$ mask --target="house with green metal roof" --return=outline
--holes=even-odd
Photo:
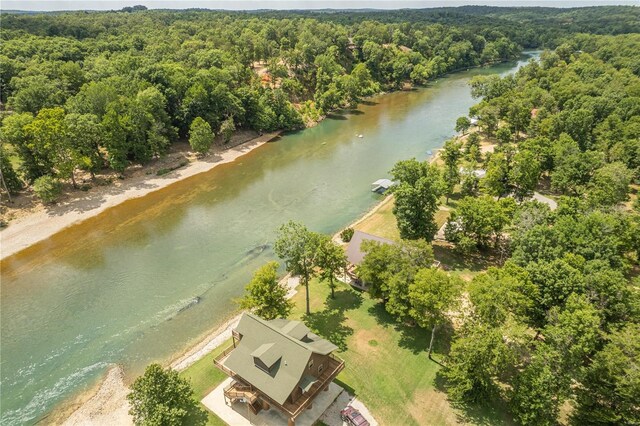
[[[295,425],[296,418],[308,408],[312,407],[314,398],[321,392],[327,390],[329,385],[344,367],[344,362],[332,354],[338,349],[335,345],[313,333],[302,322],[280,319],[266,321],[250,313],[245,313],[232,333],[233,343],[214,360],[214,364],[234,380],[224,391],[225,403],[244,402],[254,414],[274,407],[282,411],[288,418],[289,426]]]

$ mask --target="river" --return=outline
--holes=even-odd
[[[112,363],[122,364],[130,379],[152,361],[164,361],[195,342],[230,316],[236,308],[232,299],[239,297],[253,270],[275,257],[271,247],[277,226],[291,219],[300,221],[316,232],[332,233],[349,224],[378,202],[380,197],[370,192],[370,183],[385,176],[396,161],[413,157],[426,160],[428,150],[436,150],[454,133],[455,118],[465,114],[473,103],[467,81],[474,75],[511,73],[527,61],[523,60],[458,73],[442,78],[423,89],[382,95],[359,107],[357,112],[326,119],[316,127],[285,136],[275,142],[266,144],[231,163],[182,181],[138,199],[125,202],[3,261],[0,300],[1,425],[32,424],[66,398],[94,384]]]

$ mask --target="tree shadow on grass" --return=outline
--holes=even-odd
[[[459,423],[487,426],[500,425],[513,425],[514,421],[508,412],[506,402],[497,391],[481,403],[460,402],[449,400],[451,406],[456,409],[456,416]],[[436,373],[434,385],[437,390],[446,394],[448,390],[447,381],[443,374],[442,369]]]
[[[331,296],[328,296],[325,302],[326,309],[334,309],[344,311],[349,310],[356,309],[360,307],[363,301],[363,297],[360,292],[348,289],[344,289],[340,290],[335,290],[335,298],[331,298]]]
[[[206,425],[208,421],[208,413],[199,403],[194,400],[194,404],[188,408],[188,413],[183,422],[184,425],[195,426]]]
[[[467,255],[463,255],[456,252],[452,244],[440,242],[436,244],[433,244],[434,258],[442,263],[443,269],[453,271],[467,269],[471,271],[478,272],[483,271],[492,266],[497,266],[500,264],[498,255],[490,250]]]
[[[322,311],[303,315],[303,322],[315,333],[335,344],[341,351],[347,350],[347,338],[353,334],[354,329],[344,324],[347,318],[342,310],[336,309],[330,309],[328,308]]]
[[[345,324],[346,318],[345,311],[358,308],[362,303],[362,295],[357,292],[349,290],[339,290],[335,292],[335,298],[327,297],[324,310],[303,315],[303,320],[312,331],[333,343],[342,351],[347,350],[347,338],[355,333],[353,329]]]
[[[422,328],[412,324],[399,322],[394,319],[392,315],[387,312],[382,302],[380,302],[369,308],[368,312],[375,318],[378,324],[385,328],[392,327],[401,335],[398,344],[401,348],[410,350],[414,354],[424,353],[426,358],[432,330]],[[439,326],[436,331],[433,349],[433,353],[442,356],[448,354],[453,334],[453,328],[450,323],[446,323]]]

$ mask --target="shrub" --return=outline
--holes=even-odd
[[[45,175],[36,179],[33,185],[33,189],[36,195],[45,203],[51,203],[55,202],[61,193],[62,187],[60,182],[55,178],[49,175]]]
[[[340,233],[341,240],[345,242],[350,242],[350,241],[353,236],[354,232],[355,232],[353,228],[350,227],[345,229]]]
[[[206,423],[206,415],[193,398],[193,390],[189,382],[179,376],[177,371],[170,369],[163,369],[159,364],[150,364],[146,369],[144,374],[136,379],[132,386],[132,391],[127,397],[131,405],[130,413],[136,425],[169,425],[196,424],[200,425]]]

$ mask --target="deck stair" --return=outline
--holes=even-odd
[[[234,382],[230,385],[224,389],[224,394],[231,402],[235,402],[242,399],[243,400],[251,405],[253,405],[258,399],[258,395],[252,386],[247,385],[243,385],[237,382]]]

